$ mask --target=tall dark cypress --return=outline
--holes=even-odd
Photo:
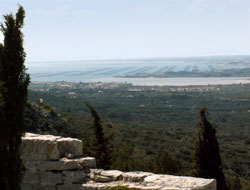
[[[30,79],[28,73],[26,75],[24,63],[26,55],[23,46],[23,35],[21,31],[24,24],[25,11],[20,5],[15,17],[12,13],[4,16],[4,22],[1,26],[1,31],[4,36],[4,40],[3,44],[0,44],[0,188],[6,190],[19,190],[23,174],[22,162],[20,155],[21,138],[24,132],[24,120],[23,113],[27,98],[27,89]]]
[[[100,118],[98,114],[94,108],[90,105],[86,103],[86,104],[90,111],[91,115],[93,119],[92,127],[94,130],[94,137],[92,146],[93,148],[93,153],[97,161],[97,167],[100,167],[104,169],[109,169],[109,168],[111,164],[111,157],[112,159],[111,153],[109,150],[108,144],[109,144],[108,140],[104,135],[103,129]]]
[[[217,189],[220,190],[224,190],[228,189],[226,183],[225,178],[223,172],[222,164],[218,142],[216,136],[216,130],[207,119],[206,115],[207,111],[206,108],[202,107],[200,111],[200,118],[198,122],[200,129],[197,140],[195,142],[194,166],[194,172],[195,176],[199,177],[208,178],[213,178],[217,180]]]

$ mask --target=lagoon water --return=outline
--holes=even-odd
[[[220,84],[245,83],[249,83],[249,78],[118,78],[114,76],[128,75],[140,73],[151,73],[185,71],[199,70],[204,71],[223,70],[233,68],[241,68],[250,67],[244,63],[246,62],[237,62],[237,64],[230,64],[230,61],[235,63],[235,60],[231,58],[191,58],[181,58],[177,59],[151,59],[117,60],[105,60],[97,61],[93,60],[87,61],[69,61],[47,62],[36,62],[26,63],[26,67],[28,68],[28,73],[30,73],[32,81],[55,81],[84,82],[125,82],[132,83],[135,85],[167,85],[174,86],[197,85]]]

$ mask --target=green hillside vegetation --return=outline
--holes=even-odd
[[[250,157],[250,153],[249,149],[250,145],[250,99],[248,95],[250,94],[250,85],[229,85],[227,86],[215,86],[217,90],[207,91],[170,91],[165,88],[158,88],[136,87],[142,89],[142,91],[132,92],[127,89],[91,89],[87,90],[75,89],[52,89],[47,92],[40,92],[30,90],[29,95],[30,100],[39,107],[40,97],[44,100],[44,104],[48,104],[50,108],[59,113],[61,119],[53,121],[48,130],[42,124],[38,131],[67,136],[82,138],[86,148],[85,153],[88,154],[88,147],[91,143],[91,138],[94,134],[91,126],[93,120],[85,103],[86,101],[95,108],[100,117],[104,133],[106,137],[112,136],[113,148],[117,151],[113,151],[111,169],[119,169],[125,171],[136,170],[149,171],[157,173],[164,173],[180,175],[191,175],[194,150],[193,141],[197,134],[199,129],[197,121],[199,117],[198,112],[202,106],[206,106],[209,112],[208,118],[216,128],[217,134],[224,171],[228,184],[232,187],[240,181],[245,190],[249,184],[250,172],[250,167],[249,163]],[[47,118],[53,118],[47,112],[45,115],[38,114],[41,120],[40,123],[46,122]],[[57,123],[59,121],[64,125],[54,128],[53,122]],[[68,93],[73,91],[75,93],[74,97]],[[162,169],[165,163],[167,168]]]

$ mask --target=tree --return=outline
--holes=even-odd
[[[111,169],[116,169],[124,171],[129,171],[133,170],[135,162],[135,160],[133,158],[134,150],[134,146],[130,144],[128,145],[124,145],[118,144],[115,148],[113,155],[112,164]],[[142,160],[139,161],[142,162]]]
[[[217,189],[220,190],[224,190],[228,189],[226,183],[222,167],[222,163],[220,155],[219,147],[216,136],[216,130],[207,119],[206,114],[207,114],[207,110],[203,107],[199,112],[200,116],[198,123],[200,127],[200,131],[199,131],[197,140],[195,142],[194,166],[194,172],[195,176],[199,177],[208,178],[213,178],[217,180]]]
[[[0,44],[0,116],[0,188],[6,190],[15,190],[20,189],[23,173],[22,161],[20,155],[21,138],[24,132],[24,120],[23,113],[27,98],[27,89],[30,79],[28,73],[26,75],[24,63],[26,55],[23,46],[23,35],[21,31],[24,24],[25,11],[21,5],[19,8],[14,18],[13,14],[4,15],[4,24],[1,24],[1,31],[4,36],[4,42]]]
[[[155,173],[166,174],[177,174],[181,172],[182,166],[180,162],[176,159],[171,156],[166,150],[165,152],[162,148],[158,150],[153,160],[153,170]]]
[[[230,182],[230,184],[229,189],[232,190],[241,190],[242,188],[241,182],[239,176],[235,176]]]
[[[86,104],[90,111],[91,115],[93,118],[92,128],[94,129],[94,136],[93,141],[91,146],[93,151],[93,157],[94,155],[97,161],[97,167],[100,167],[104,169],[109,169],[111,162],[112,157],[109,145],[109,138],[106,138],[104,135],[103,129],[99,115],[93,107],[87,103]]]

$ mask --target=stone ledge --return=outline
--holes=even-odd
[[[69,170],[80,170],[92,168],[95,168],[96,164],[96,162],[95,158],[89,157],[83,157],[85,158],[81,158],[71,159],[63,158],[58,161],[48,161],[40,162],[40,163],[36,165],[37,169],[43,171],[49,171],[54,170],[58,171]]]
[[[212,179],[207,179],[191,177],[184,177],[169,175],[163,175],[155,174],[147,172],[122,172],[115,170],[109,170],[105,171],[100,169],[92,169],[90,174],[89,174],[91,181],[87,182],[87,184],[83,184],[82,186],[84,190],[104,190],[107,188],[117,186],[126,186],[130,188],[135,188],[139,190],[153,189],[164,190],[216,190],[216,180]]]

